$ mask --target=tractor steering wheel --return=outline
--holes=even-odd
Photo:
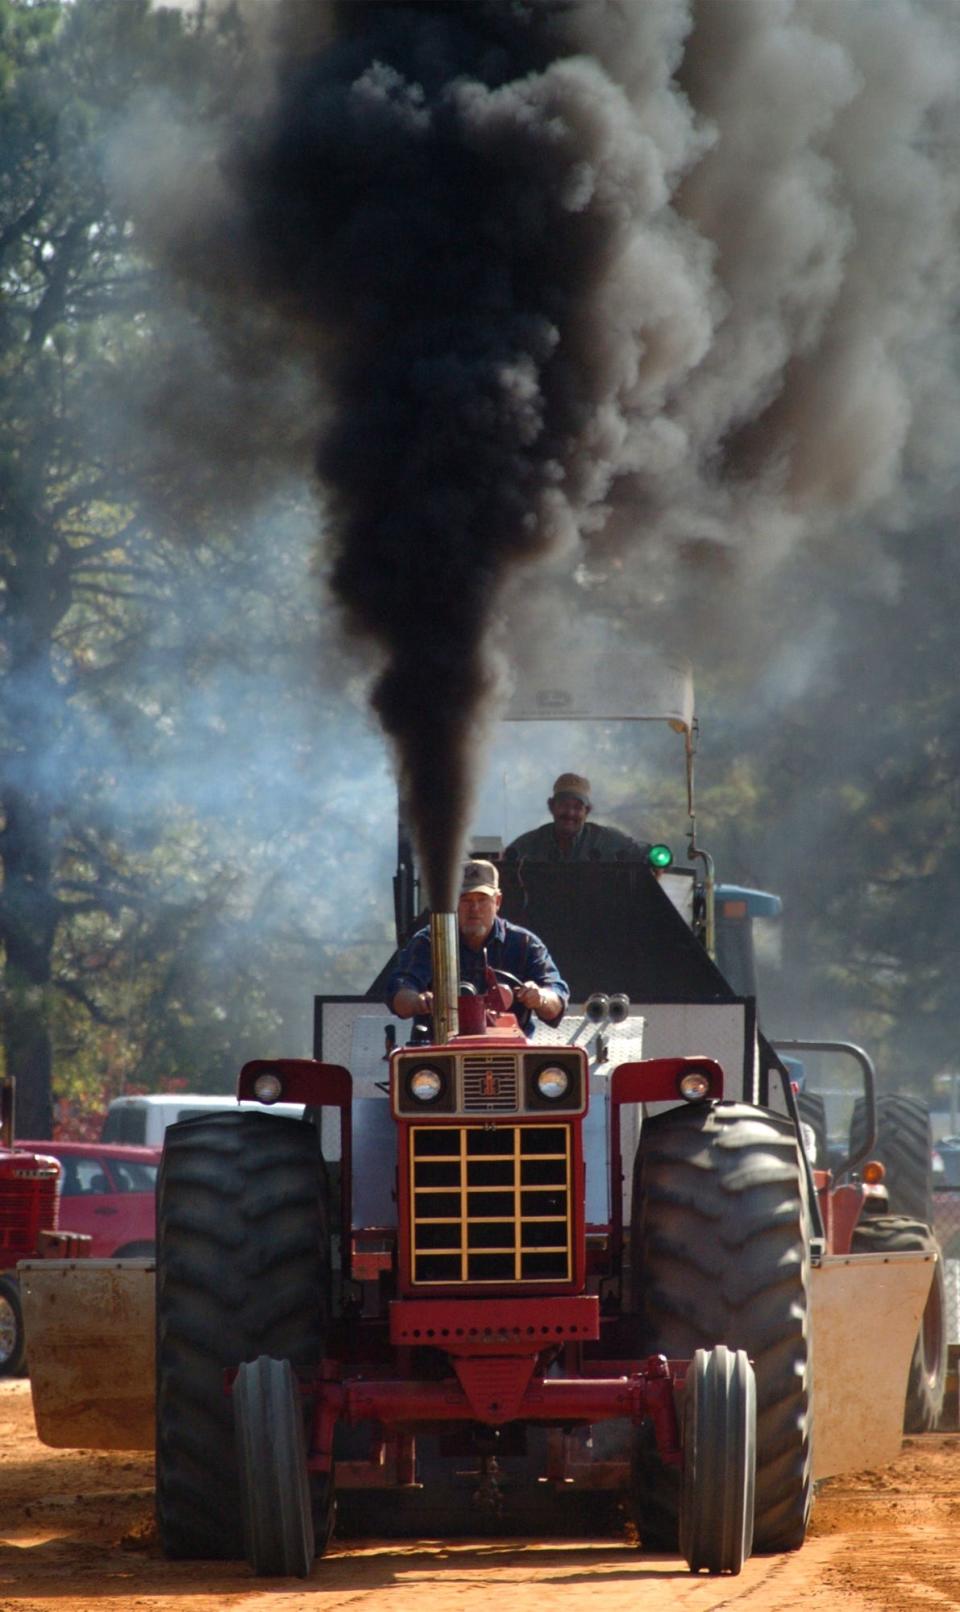
[[[523,988],[524,984],[518,977],[506,970],[495,968],[490,969],[496,979],[502,982],[515,990]]]

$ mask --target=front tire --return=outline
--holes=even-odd
[[[754,1528],[756,1449],[756,1408],[755,1375],[745,1353],[720,1346],[711,1351],[697,1350],[687,1375],[683,1407],[683,1466],[680,1491],[679,1524],[679,1549],[692,1572],[739,1574],[751,1550]]]
[[[18,1282],[14,1276],[0,1276],[0,1376],[15,1376],[24,1374],[26,1361],[23,1316]]]
[[[229,1110],[168,1127],[158,1186],[157,1227],[157,1415],[156,1464],[157,1517],[162,1548],[171,1558],[238,1559],[244,1556],[241,1498],[235,1447],[233,1404],[224,1384],[225,1371],[265,1354],[289,1361],[295,1372],[309,1379],[322,1358],[329,1306],[330,1257],[323,1188],[323,1166],[316,1129],[303,1121]]]
[[[234,1385],[234,1408],[246,1556],[257,1575],[308,1577],[316,1551],[302,1404],[298,1383],[289,1361],[262,1356],[240,1366]]]
[[[697,1349],[723,1345],[744,1350],[756,1367],[757,1459],[754,1552],[796,1550],[805,1537],[811,1499],[811,1414],[809,1398],[808,1249],[804,1170],[792,1121],[732,1100],[673,1109],[644,1122],[636,1157],[631,1238],[632,1281],[638,1328],[638,1353],[692,1359]],[[661,1462],[646,1425],[636,1437],[632,1467],[633,1503],[638,1531],[646,1548],[677,1548],[677,1483]]]
[[[852,1234],[851,1253],[879,1253],[921,1251],[935,1255],[935,1268],[910,1367],[904,1411],[904,1430],[909,1433],[933,1431],[942,1417],[947,1367],[946,1304],[944,1265],[939,1245],[928,1225],[905,1217],[892,1215],[872,1217],[858,1224]]]

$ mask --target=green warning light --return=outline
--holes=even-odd
[[[652,845],[648,854],[648,862],[654,869],[667,869],[673,864],[673,854],[669,847],[663,844]]]

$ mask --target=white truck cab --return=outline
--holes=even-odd
[[[104,1120],[100,1140],[104,1142],[162,1146],[167,1126],[178,1121],[199,1117],[212,1111],[237,1108],[301,1119],[303,1115],[303,1105],[277,1104],[271,1107],[253,1102],[238,1103],[236,1096],[188,1093],[172,1094],[168,1093],[121,1097],[111,1102]]]

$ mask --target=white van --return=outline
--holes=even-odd
[[[239,1104],[234,1096],[183,1093],[177,1095],[161,1094],[121,1097],[111,1101],[103,1123],[100,1140],[104,1142],[163,1146],[165,1127],[178,1121],[197,1117],[212,1111],[232,1109],[265,1113],[303,1119],[304,1105],[278,1103],[270,1106],[246,1100]]]

